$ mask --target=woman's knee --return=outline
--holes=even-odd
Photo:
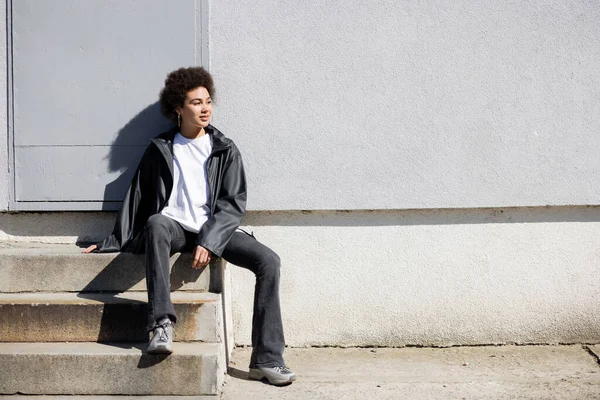
[[[160,214],[155,214],[150,216],[145,225],[145,230],[150,233],[163,233],[168,232],[168,228],[167,223],[169,218]]]
[[[277,253],[269,249],[261,253],[260,260],[261,269],[262,273],[275,272],[279,272],[281,265],[281,260]]]

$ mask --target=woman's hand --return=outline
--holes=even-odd
[[[193,255],[192,268],[197,269],[201,268],[209,264],[211,259],[211,252],[207,250],[207,249],[203,247],[198,245],[195,249]]]
[[[97,249],[99,247],[95,244],[94,244],[83,250],[82,253],[86,253],[84,254],[90,253]]]

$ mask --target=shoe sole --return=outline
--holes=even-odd
[[[147,353],[150,354],[172,354],[173,350],[165,347],[158,347],[158,348],[151,350],[147,350]]]
[[[248,373],[248,378],[252,380],[259,380],[257,381],[267,380],[271,385],[278,386],[286,386],[293,383],[296,380],[296,376],[291,377],[290,379],[282,380],[273,380],[275,381],[269,380],[267,376],[261,373],[255,374],[257,373]]]

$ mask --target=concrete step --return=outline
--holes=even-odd
[[[69,395],[65,396],[29,395],[24,396],[22,395],[9,395],[5,396],[0,396],[0,400],[217,400],[221,398],[216,395],[186,396],[134,396],[112,395],[89,395],[73,396]]]
[[[216,395],[186,396],[134,396],[112,395],[87,395],[75,396],[69,395],[65,396],[55,395],[57,396],[37,395],[9,395],[5,396],[0,396],[0,400],[217,400],[221,398]]]
[[[75,245],[21,244],[0,243],[0,293],[31,292],[41,291],[46,292],[97,292],[101,291],[118,292],[146,290],[145,283],[145,256],[126,253],[94,254],[81,254],[82,249]],[[171,290],[190,291],[209,291],[217,293],[221,291],[222,280],[220,260],[215,260],[210,266],[203,269],[191,269],[191,254],[185,253],[171,256]]]
[[[121,294],[81,293],[40,293],[0,294],[0,342],[83,342],[132,341],[143,342],[148,340],[148,334],[145,329],[147,322],[147,294],[143,292],[129,292]],[[174,338],[179,341],[194,341],[217,342],[223,341],[223,318],[220,295],[211,293],[173,292],[171,296],[178,317]]]
[[[216,395],[221,390],[225,371],[224,345],[212,343],[174,343],[174,354],[168,356],[148,355],[143,353],[141,349],[145,349],[146,343],[133,344],[113,343],[109,344],[93,343],[0,343],[0,364],[2,368],[0,375],[0,394],[95,395]]]

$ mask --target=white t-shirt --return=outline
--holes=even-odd
[[[186,230],[197,233],[210,215],[210,208],[209,204],[210,196],[209,188],[206,176],[206,162],[212,150],[212,144],[210,135],[206,134],[195,139],[189,139],[177,133],[174,139],[173,148],[174,158],[173,162],[174,170],[174,176],[173,189],[166,207],[160,213],[180,223]]]

